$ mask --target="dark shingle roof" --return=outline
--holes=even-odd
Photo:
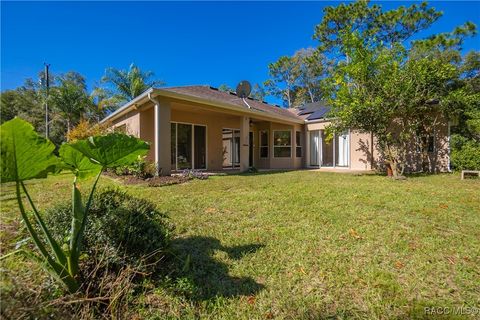
[[[249,109],[247,105],[233,92],[227,92],[221,91],[216,88],[205,85],[196,85],[192,86],[184,86],[160,88],[159,89],[181,94],[189,95],[195,97],[210,100],[213,102],[221,102],[231,104],[239,107],[243,109]],[[296,120],[303,119],[295,113],[287,109],[272,105],[264,102],[249,98],[245,100],[252,109],[270,114],[291,118]]]

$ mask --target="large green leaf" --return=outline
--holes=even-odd
[[[19,118],[15,118],[6,122],[0,126],[1,156],[0,167],[0,182],[22,181],[35,178],[45,178],[48,172],[53,172],[59,163],[58,159],[53,153],[55,148],[54,144],[37,134],[31,124]]]
[[[75,175],[79,178],[84,178],[96,175],[99,173],[102,168],[102,166],[96,163],[91,162],[89,158],[79,151],[68,144],[63,144],[60,148],[59,152],[60,156],[64,163],[65,167],[73,171]]]
[[[140,156],[145,156],[149,149],[149,144],[137,138],[123,134],[117,133],[112,133],[107,135],[91,137],[85,140],[80,140],[69,145],[90,159],[92,162],[100,164],[103,168],[113,167],[121,165],[128,165],[135,161]]]

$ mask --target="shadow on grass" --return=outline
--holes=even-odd
[[[177,238],[172,241],[172,251],[177,257],[176,261],[182,265],[177,266],[178,270],[176,277],[188,279],[193,286],[193,292],[188,297],[193,300],[207,300],[216,297],[231,297],[253,295],[265,287],[250,277],[235,277],[229,275],[229,268],[227,264],[218,260],[213,257],[215,251],[219,250],[225,252],[231,260],[240,260],[245,256],[253,253],[265,246],[261,244],[252,244],[228,247],[222,245],[218,239],[211,237],[194,236],[186,238]]]

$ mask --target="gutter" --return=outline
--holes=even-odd
[[[172,98],[197,103],[215,106],[225,110],[233,111],[259,117],[293,123],[304,124],[306,122],[302,119],[298,119],[288,118],[283,116],[263,113],[254,109],[241,110],[240,107],[226,103],[214,101],[202,98],[194,97],[162,89],[151,88],[146,91],[117,110],[100,121],[101,124],[109,120],[112,120],[127,113],[133,105],[140,104],[146,99],[151,100],[157,96]]]
[[[115,111],[110,114],[100,121],[100,123],[104,123],[108,121],[123,115],[129,111],[130,111],[130,107],[141,103],[141,101],[150,96],[154,89],[153,88],[149,88],[149,89],[125,104]]]
[[[335,118],[320,118],[322,119],[306,120],[305,119],[305,124],[315,123],[328,122],[337,119]]]

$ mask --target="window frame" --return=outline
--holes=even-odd
[[[272,134],[273,142],[273,158],[280,158],[278,159],[285,158],[292,158],[293,155],[292,150],[292,135],[293,137],[292,131],[291,129],[288,129],[284,130],[273,130],[273,136]],[[290,145],[275,145],[275,133],[277,132],[289,132],[290,138]],[[275,148],[289,148],[290,150],[290,155],[288,156],[282,157],[284,156],[275,156]]]
[[[264,159],[268,159],[269,157],[269,130],[259,130],[259,158]],[[266,139],[266,145],[263,145],[262,142],[262,133],[265,133],[267,138]],[[266,149],[267,150],[265,158],[263,155],[262,157],[262,155],[262,149]]]
[[[298,158],[302,158],[303,156],[303,147],[302,140],[301,131],[295,131],[295,157]],[[300,151],[300,155],[298,155],[298,151]],[[298,136],[298,140],[297,142],[297,138]]]

